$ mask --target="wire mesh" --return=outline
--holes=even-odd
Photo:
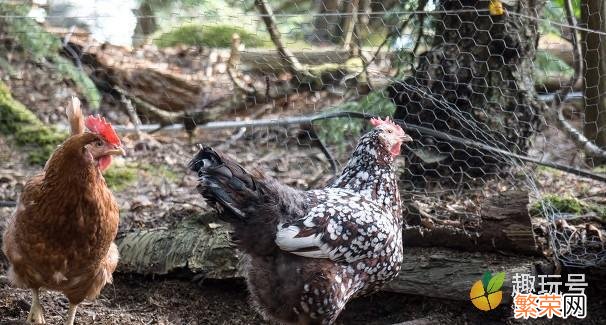
[[[561,104],[565,118],[580,129],[594,122],[597,135],[606,125],[587,118],[578,99],[570,35],[579,34],[583,49],[590,35],[603,36],[605,32],[568,23],[564,9],[541,0],[531,4],[521,2],[514,8],[503,1],[506,11],[502,13],[491,7],[492,1],[416,1],[387,8],[383,2],[343,1],[334,9],[329,0],[313,14],[303,5],[269,14],[255,13],[253,4],[245,3],[245,10],[232,6],[202,13],[117,15],[118,10],[78,12],[46,10],[43,26],[33,22],[32,11],[12,11],[4,7],[0,15],[0,76],[14,95],[48,125],[66,126],[62,110],[71,94],[84,98],[89,108],[109,117],[123,134],[161,130],[169,136],[129,142],[138,153],[122,164],[140,169],[135,159],[154,159],[152,170],[164,165],[163,182],[124,195],[124,203],[145,194],[162,206],[191,206],[198,199],[179,187],[186,184],[178,175],[195,149],[191,142],[204,142],[236,157],[247,166],[259,167],[288,184],[302,188],[321,187],[331,176],[331,160],[342,166],[359,137],[368,127],[356,117],[322,118],[299,118],[344,111],[393,116],[415,140],[406,147],[399,162],[401,187],[406,206],[414,206],[406,216],[407,227],[422,227],[422,219],[429,218],[435,223],[453,225],[470,234],[479,231],[482,206],[487,199],[507,191],[528,191],[533,225],[540,247],[567,266],[593,266],[606,264],[606,253],[599,218],[605,218],[604,183],[552,168],[562,165],[583,170],[599,165],[568,139],[553,116],[553,98],[562,94],[561,88],[574,88]],[[115,41],[112,35],[136,26],[133,51],[102,41]],[[153,212],[142,198],[129,203],[128,218],[140,222]],[[279,53],[265,18],[272,18],[287,53]],[[162,27],[162,33],[149,34],[141,29],[146,21]],[[15,199],[15,184],[4,185],[5,200]],[[521,160],[520,156],[551,164],[547,167]],[[13,123],[4,116],[2,123]]]

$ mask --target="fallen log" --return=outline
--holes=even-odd
[[[91,40],[72,37],[67,45],[80,56],[82,61],[87,67],[91,68],[90,77],[101,90],[111,93],[115,87],[123,89],[131,95],[144,100],[148,103],[162,110],[172,112],[178,112],[199,107],[203,93],[204,83],[193,76],[178,73],[178,71],[172,71],[164,65],[154,63],[137,57],[125,48],[107,44],[90,44]]]
[[[468,230],[447,224],[437,224],[429,228],[418,226],[409,226],[404,228],[403,235],[405,246],[410,247],[440,247],[451,248],[468,251],[505,251],[531,255],[540,255],[535,242],[528,206],[528,193],[524,191],[508,191],[488,199],[483,203],[480,215],[481,222],[478,230]],[[409,213],[422,215],[426,213],[411,205],[409,209]]]
[[[214,220],[216,216],[213,212],[184,221],[173,228],[164,228],[140,230],[120,235],[116,241],[121,255],[118,272],[150,275],[185,274],[190,274],[196,278],[216,279],[243,278],[241,268],[244,258],[231,244],[229,238],[229,227]],[[387,286],[386,290],[403,293],[459,300],[468,300],[469,291],[473,283],[481,278],[485,271],[496,272],[503,271],[507,272],[507,280],[504,286],[504,299],[507,300],[511,289],[510,279],[513,272],[535,274],[534,257],[505,256],[493,253],[464,252],[443,248],[418,248],[405,247],[402,268],[399,277]]]
[[[229,228],[211,220],[216,218],[214,213],[209,213],[200,217],[183,221],[173,228],[158,228],[141,230],[120,234],[116,240],[120,253],[119,272],[149,275],[165,275],[185,270],[192,273],[201,274],[210,279],[224,279],[242,277],[240,266],[242,257],[231,244],[229,234]]]
[[[525,191],[509,191],[500,194],[489,199],[482,205],[481,212],[481,230],[479,238],[479,242],[480,246],[490,250],[501,250],[527,254],[539,254],[532,229],[532,225],[528,208],[529,202],[528,193]]]
[[[440,248],[405,248],[402,268],[398,277],[387,285],[385,290],[394,292],[457,300],[469,300],[469,292],[473,284],[481,278],[483,273],[487,271],[493,272],[506,272],[506,280],[503,286],[503,300],[508,302],[511,298],[512,287],[511,280],[512,275],[516,273],[536,274],[535,259],[530,257],[507,256],[489,253],[472,253]]]

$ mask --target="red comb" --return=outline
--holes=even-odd
[[[388,124],[393,126],[397,128],[398,130],[403,132],[402,128],[397,124],[393,122],[394,121],[389,118],[391,117],[386,117],[385,120],[383,120],[379,117],[380,118],[372,118],[370,119],[370,123],[375,127],[385,124]]]
[[[99,116],[95,116],[89,115],[85,121],[85,125],[91,132],[99,134],[109,143],[116,145],[120,145],[121,141],[113,128],[110,123],[103,118]]]

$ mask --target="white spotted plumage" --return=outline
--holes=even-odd
[[[326,188],[307,192],[308,200],[315,203],[304,217],[278,226],[276,237],[276,245],[281,249],[300,256],[329,259],[340,264],[341,274],[334,277],[333,291],[321,296],[304,293],[301,298],[311,309],[315,309],[314,316],[322,315],[327,317],[340,310],[351,297],[376,290],[398,274],[403,257],[401,228],[402,222],[400,200],[394,168],[392,163],[393,157],[377,149],[377,134],[380,130],[363,137],[343,173]],[[326,308],[332,302],[332,308]]]
[[[323,189],[304,191],[291,188],[259,172],[251,173],[235,162],[209,148],[202,148],[190,164],[191,169],[198,172],[200,179],[199,191],[205,198],[219,207],[222,219],[234,225],[233,235],[240,249],[250,257],[246,265],[247,280],[251,295],[260,312],[276,322],[295,323],[302,321],[315,323],[332,324],[348,301],[353,297],[376,290],[398,274],[402,257],[402,215],[395,171],[393,164],[394,157],[399,154],[402,141],[412,140],[392,121],[371,120],[375,128],[362,138],[342,174]]]

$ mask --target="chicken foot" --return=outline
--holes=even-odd
[[[65,325],[72,325],[74,324],[77,308],[77,306],[79,305],[70,303],[69,310],[68,309],[67,319],[64,324]]]
[[[40,324],[46,324],[45,322],[44,315],[43,317],[44,310],[40,303],[39,298],[39,289],[32,289],[32,302],[30,310],[27,319],[28,324],[29,323]]]

